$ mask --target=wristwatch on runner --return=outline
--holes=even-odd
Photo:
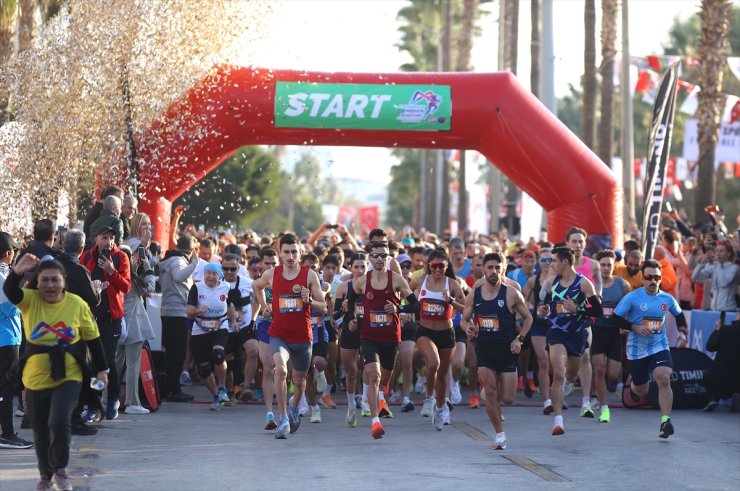
[[[525,339],[525,337],[521,335],[518,335],[517,338],[521,344],[522,343],[523,343]]]

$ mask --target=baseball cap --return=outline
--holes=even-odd
[[[114,233],[115,235],[116,229],[109,225],[98,225],[93,231],[93,236],[96,237],[100,235],[109,231]]]
[[[412,262],[412,260],[410,256],[405,254],[402,254],[397,257],[397,260],[399,264],[399,265],[404,263],[405,262]]]
[[[5,253],[11,250],[16,249],[21,249],[22,246],[17,242],[14,239],[11,235],[5,232],[0,232],[0,253]]]

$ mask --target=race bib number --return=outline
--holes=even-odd
[[[370,327],[373,328],[392,327],[392,317],[388,313],[384,311],[370,311]]]
[[[355,308],[355,315],[357,319],[362,319],[364,316],[364,305],[358,304],[357,304]]]
[[[555,305],[556,309],[555,309],[557,314],[562,315],[568,315],[569,313],[564,308],[564,306],[562,302],[556,302]]]
[[[496,332],[500,330],[500,326],[499,319],[495,316],[482,316],[478,315],[478,324],[481,331],[490,332]]]
[[[422,309],[423,315],[427,318],[445,318],[446,307],[445,303],[438,301],[426,299],[422,301]]]
[[[649,328],[651,332],[655,334],[661,332],[663,328],[664,320],[662,317],[654,318],[650,318],[644,317],[642,323],[643,326]]]
[[[607,318],[609,318],[613,316],[614,314],[614,307],[609,307],[603,306],[603,313],[602,317]]]
[[[200,319],[199,324],[200,328],[205,331],[212,331],[220,328],[221,323],[221,319]]]
[[[290,313],[300,312],[304,310],[304,304],[302,298],[300,294],[292,295],[294,294],[283,294],[279,296],[279,311],[281,314]]]

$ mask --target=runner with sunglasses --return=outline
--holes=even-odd
[[[449,408],[445,403],[449,368],[456,345],[455,335],[452,318],[454,309],[460,310],[464,309],[464,296],[451,265],[450,259],[442,249],[435,249],[429,256],[427,266],[427,275],[412,280],[410,287],[417,294],[421,306],[420,323],[416,335],[416,344],[418,351],[422,354],[425,363],[426,395],[421,412],[422,417],[432,416],[432,422],[435,429],[441,432],[445,421],[449,419]]]
[[[547,348],[547,336],[550,326],[550,320],[537,314],[538,308],[542,301],[540,295],[543,284],[547,279],[554,275],[551,266],[553,258],[551,249],[545,248],[540,251],[539,263],[541,272],[530,277],[524,289],[524,297],[527,304],[531,306],[531,310],[533,314],[533,323],[530,331],[532,346],[537,359],[537,373],[539,388],[544,400],[543,411],[546,415],[553,413],[553,406],[550,397],[550,366]]]
[[[553,249],[553,261],[551,265],[555,276],[544,281],[543,288],[547,293],[543,303],[538,310],[538,315],[550,318],[551,326],[547,336],[550,358],[553,374],[551,389],[555,419],[551,435],[561,435],[565,433],[562,414],[564,394],[564,383],[566,379],[574,379],[579,371],[582,357],[587,346],[589,318],[602,316],[602,306],[593,284],[586,278],[575,270],[575,255],[572,249],[565,247],[557,247]]]
[[[357,321],[355,317],[355,303],[358,295],[364,295],[364,316],[361,322],[361,352],[369,387],[368,394],[372,418],[371,434],[375,439],[383,437],[385,431],[379,419],[380,408],[388,409],[379,387],[385,388],[388,384],[395,362],[396,355],[401,338],[399,313],[419,313],[420,305],[415,295],[401,275],[387,269],[388,247],[384,242],[371,243],[370,259],[373,269],[363,278],[354,279],[348,295],[348,311],[345,318],[351,331],[357,329]],[[400,306],[398,293],[407,301],[406,305]]]
[[[627,294],[619,303],[614,311],[614,322],[618,327],[628,330],[627,352],[632,380],[629,389],[629,395],[635,403],[648,393],[650,373],[658,385],[661,420],[659,438],[667,438],[675,432],[670,418],[673,400],[673,395],[670,383],[672,371],[672,362],[665,321],[666,313],[670,312],[675,318],[679,333],[679,347],[685,347],[687,343],[687,325],[685,317],[676,299],[671,295],[660,290],[660,286],[662,267],[658,261],[652,259],[644,261],[642,268],[643,287]]]

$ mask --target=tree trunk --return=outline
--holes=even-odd
[[[601,32],[602,62],[600,70],[602,76],[601,83],[601,115],[599,127],[599,133],[598,154],[604,163],[611,168],[611,161],[613,149],[613,140],[614,88],[614,63],[616,55],[616,38],[617,32],[616,25],[618,8],[616,0],[602,0],[602,25]]]
[[[19,0],[20,28],[18,35],[18,51],[21,52],[25,51],[30,48],[34,37],[34,24],[35,14],[37,10],[37,0]]]
[[[540,7],[541,0],[531,0],[531,33],[530,54],[531,58],[530,77],[530,89],[533,94],[539,98],[540,92],[540,39],[541,30]]]
[[[15,49],[13,41],[15,22],[16,24],[17,6],[11,2],[6,5],[4,1],[0,3],[0,75],[0,106],[0,127],[9,120],[9,103],[12,79],[8,76],[4,75],[8,73],[6,65],[11,58]]]
[[[454,21],[452,0],[445,0],[444,5],[443,32],[442,41],[442,69],[446,72],[452,70],[452,29]],[[450,179],[451,167],[445,151],[443,155],[442,188],[440,191],[441,211],[440,230],[434,231],[442,236],[444,230],[449,230],[450,214]]]
[[[506,0],[505,7],[506,15],[505,22],[506,36],[507,40],[506,45],[506,68],[514,74],[517,74],[518,52],[518,26],[519,4],[519,0]]]
[[[471,60],[473,41],[473,33],[475,20],[478,7],[478,0],[464,0],[463,7],[463,15],[461,29],[461,34],[458,45],[457,71],[467,71],[471,70]],[[459,152],[458,193],[458,229],[462,235],[468,227],[468,212],[467,181],[465,159],[465,149],[460,149]]]
[[[595,60],[596,56],[595,23],[596,12],[595,5],[595,0],[585,0],[584,17],[585,38],[584,59],[583,94],[583,104],[581,116],[581,139],[591,149],[595,149],[596,92],[597,88]]]
[[[701,62],[698,84],[701,88],[697,112],[700,157],[698,163],[698,186],[695,203],[695,220],[704,221],[708,218],[703,208],[716,203],[716,175],[714,166],[715,146],[717,142],[724,97],[722,93],[723,71],[728,48],[729,21],[731,17],[732,5],[731,0],[703,0],[700,14],[701,24],[701,36],[699,50]]]

